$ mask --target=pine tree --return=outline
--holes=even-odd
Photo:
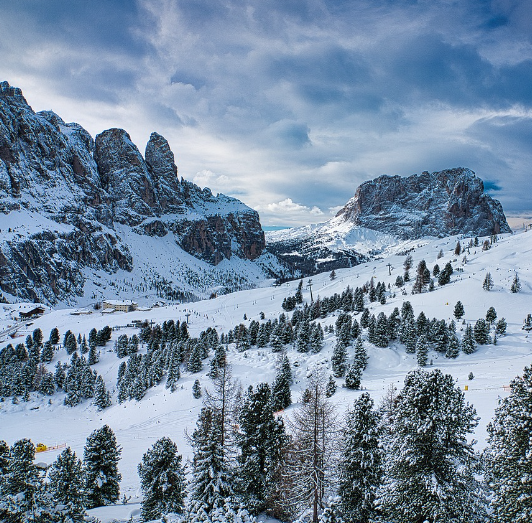
[[[497,317],[497,314],[495,309],[492,305],[492,307],[490,307],[486,313],[486,323],[487,321],[490,327],[492,323],[493,324]]]
[[[466,354],[473,354],[476,350],[475,340],[473,335],[473,331],[471,325],[467,324],[465,332],[462,341],[461,346],[461,350]]]
[[[300,352],[304,353],[309,352],[310,348],[310,324],[308,320],[298,323],[298,331],[296,343],[296,349]]]
[[[461,301],[458,301],[455,306],[454,309],[454,317],[458,320],[460,320],[464,315],[464,309],[463,305]]]
[[[499,336],[503,336],[506,334],[507,324],[505,318],[502,318],[497,322],[496,327],[496,335]]]
[[[182,465],[182,456],[177,453],[177,445],[167,437],[163,437],[155,442],[153,446],[143,455],[142,461],[138,466],[138,470],[143,498],[142,500],[141,515],[143,521],[150,521],[159,518],[166,513],[183,513],[184,505],[186,482],[184,469]]]
[[[428,344],[427,339],[425,335],[421,335],[418,339],[416,344],[416,348],[417,362],[420,367],[423,367],[427,365],[428,355]]]
[[[122,449],[117,444],[115,434],[108,425],[104,425],[103,427],[92,432],[88,438],[84,450],[84,458],[83,463],[84,469],[85,485],[88,507],[93,508],[110,504],[118,500],[119,496],[119,483],[121,479],[121,475],[118,471],[118,463]]]
[[[99,362],[99,352],[95,345],[90,345],[88,359],[88,363],[89,365],[93,365]]]
[[[109,392],[106,388],[103,378],[99,375],[96,380],[94,398],[94,405],[99,409],[97,410],[102,410],[112,405],[111,397]]]
[[[494,285],[492,277],[490,272],[487,272],[485,278],[483,282],[483,289],[486,291],[490,291],[492,290]]]
[[[510,395],[502,400],[496,409],[493,421],[488,427],[489,436],[488,441],[489,445],[486,452],[487,472],[487,479],[494,492],[492,502],[494,521],[498,523],[527,523],[532,521],[532,441],[530,436],[532,432],[532,367],[525,367],[522,377],[515,378],[510,384]]]
[[[41,361],[44,363],[49,363],[53,360],[54,352],[53,347],[50,341],[46,341],[43,346],[41,353]]]
[[[374,339],[373,343],[378,347],[384,348],[388,346],[388,321],[386,316],[382,311],[378,316],[376,320],[374,335],[373,339]]]
[[[488,343],[489,326],[485,320],[481,318],[475,323],[474,330],[474,338],[477,343],[482,345]]]
[[[382,459],[379,441],[378,414],[373,410],[373,401],[368,393],[363,393],[355,402],[352,410],[347,411],[346,423],[341,442],[341,453],[339,469],[339,485],[340,507],[345,523],[368,523],[373,520],[376,515],[375,502],[376,493],[382,476]]]
[[[34,463],[35,453],[35,447],[29,439],[23,439],[14,443],[10,450],[5,474],[0,477],[0,512],[7,523],[23,523],[35,521],[35,514],[40,512],[43,507],[43,483],[37,467]]]
[[[445,354],[447,358],[454,358],[458,357],[460,350],[460,344],[457,336],[453,333],[451,333],[448,338],[446,353]]]
[[[196,343],[193,348],[189,358],[187,366],[187,370],[192,373],[196,373],[201,371],[203,367],[201,358],[202,356],[202,348],[200,344]]]
[[[474,476],[476,461],[472,443],[467,442],[467,436],[472,433],[478,422],[475,409],[465,402],[464,394],[457,388],[451,375],[444,375],[438,368],[430,373],[420,369],[410,372],[405,379],[404,388],[397,397],[385,444],[384,480],[377,493],[377,507],[382,513],[383,521],[409,522],[442,521],[449,523],[486,521],[485,499],[479,494],[480,486]]]
[[[223,505],[224,500],[233,494],[231,483],[231,466],[225,445],[221,445],[222,437],[222,431],[219,416],[211,408],[203,407],[199,415],[196,428],[191,438],[191,443],[194,450],[191,491],[191,502],[192,512],[204,511],[207,515],[211,513],[215,507]]]
[[[345,378],[345,388],[352,389],[356,390],[360,389],[362,372],[361,368],[356,362],[348,366]]]
[[[288,358],[285,354],[281,360],[278,372],[272,386],[272,409],[276,411],[283,410],[292,404],[290,386],[292,382],[292,374],[290,364]]]
[[[267,509],[270,501],[275,496],[276,483],[283,451],[289,439],[286,434],[282,418],[275,419],[272,409],[272,396],[269,385],[261,382],[254,391],[251,386],[248,390],[238,417],[240,428],[237,438],[237,444],[240,450],[238,461],[237,476],[238,495],[251,513],[256,514]]]
[[[359,368],[361,372],[365,370],[369,359],[361,337],[359,336],[356,341],[355,346],[354,364]]]
[[[197,378],[194,382],[192,389],[192,394],[195,399],[199,399],[202,395],[201,385],[199,380]]]
[[[49,489],[56,506],[61,506],[58,510],[61,519],[59,521],[67,523],[81,523],[84,521],[86,500],[84,491],[82,465],[81,461],[68,446],[57,458],[50,468],[49,476]]]
[[[335,377],[341,377],[345,375],[347,355],[347,343],[340,338],[339,338],[334,348],[333,353],[331,360],[332,365],[332,369]]]
[[[336,392],[337,391],[337,387],[336,382],[333,376],[329,376],[329,378],[326,386],[325,393],[326,397],[329,398],[333,396]]]
[[[510,289],[512,293],[516,293],[520,292],[521,288],[521,284],[518,276],[517,273],[515,275]]]
[[[60,339],[59,332],[56,326],[51,331],[50,333],[49,340],[52,345],[56,345],[59,343]]]

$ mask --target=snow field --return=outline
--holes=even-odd
[[[413,263],[410,273],[413,281],[418,262],[424,258],[430,271],[437,262],[441,268],[450,260],[455,270],[449,285],[416,295],[410,294],[412,282],[407,285],[407,296],[394,286],[396,277],[403,274],[404,255],[391,252],[387,256],[356,267],[336,271],[337,278],[331,281],[327,272],[311,278],[314,299],[342,292],[348,286],[361,286],[372,278],[390,285],[396,297],[390,297],[385,305],[370,303],[370,312],[389,314],[406,300],[411,301],[416,317],[422,310],[428,318],[451,320],[455,303],[460,299],[465,307],[465,321],[472,324],[494,305],[499,319],[505,317],[508,323],[507,335],[498,339],[497,345],[479,346],[477,352],[471,355],[460,354],[454,361],[430,350],[428,369],[437,367],[452,375],[462,390],[467,386],[466,399],[474,405],[481,420],[475,434],[478,450],[485,446],[487,425],[491,419],[499,398],[508,394],[504,387],[532,361],[532,341],[521,328],[524,319],[532,309],[532,232],[501,236],[488,252],[476,247],[459,256],[453,254],[458,237],[411,242]],[[121,493],[138,500],[140,495],[136,468],[146,450],[160,437],[167,436],[175,441],[185,460],[193,457],[184,431],[193,432],[202,401],[192,397],[191,387],[195,379],[199,379],[203,390],[209,387],[208,364],[204,361],[204,370],[196,374],[183,372],[174,394],[164,388],[164,382],[148,391],[141,402],[127,401],[119,406],[113,394],[113,406],[99,413],[88,400],[74,408],[63,406],[63,394],[46,397],[33,393],[30,402],[13,405],[9,399],[0,404],[0,438],[11,444],[22,437],[47,444],[66,443],[81,457],[87,436],[95,429],[107,424],[112,428],[123,450],[119,468],[122,474]],[[283,298],[295,294],[298,280],[275,287],[267,287],[233,293],[215,299],[132,312],[103,315],[99,312],[84,316],[73,316],[70,309],[54,310],[33,322],[20,337],[10,342],[20,342],[37,327],[42,329],[46,340],[52,327],[58,327],[61,337],[67,329],[86,336],[92,328],[101,329],[104,325],[125,326],[135,320],[146,320],[161,323],[169,319],[184,321],[189,313],[189,331],[193,337],[209,327],[215,327],[219,333],[226,333],[239,323],[248,324],[263,312],[267,320],[279,317]],[[404,346],[398,344],[382,349],[365,342],[369,357],[369,364],[362,377],[362,386],[378,404],[391,383],[400,390],[406,373],[416,367],[416,357],[405,353]],[[278,355],[267,348],[238,353],[232,348],[227,355],[235,376],[245,388],[263,381],[273,382]],[[325,365],[330,369],[330,359],[336,336],[326,332],[324,350],[318,354],[301,354],[290,348],[287,353],[292,365],[295,380],[292,389],[293,404],[283,415],[289,415],[297,407],[309,370],[315,365]],[[113,332],[112,340],[101,351],[100,362],[93,367],[104,379],[109,390],[115,390],[118,367],[122,362],[113,351],[114,342],[120,334],[138,334],[138,329],[126,327]],[[342,414],[362,392],[342,388],[343,379],[337,379],[338,390],[332,399]],[[491,292],[482,290],[482,281],[489,270],[496,285]],[[515,271],[519,276],[523,291],[513,295],[509,290]],[[60,450],[39,454],[37,460],[51,463]],[[70,358],[61,350],[48,366],[51,371],[58,361],[67,362]],[[10,306],[0,306],[0,324],[8,323]],[[305,277],[303,289],[304,300],[310,303],[309,279]],[[338,312],[321,321],[323,326],[334,324]],[[461,337],[464,325],[457,321],[457,331]],[[475,379],[468,380],[468,372],[473,372]],[[436,259],[441,248],[445,256]],[[467,245],[470,239],[463,239],[462,244]],[[167,257],[159,263],[170,263]],[[464,254],[468,261],[462,265]],[[354,356],[350,347],[349,358]]]

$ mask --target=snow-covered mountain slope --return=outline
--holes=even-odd
[[[404,242],[430,237],[445,237],[458,234],[476,236],[510,232],[501,204],[484,193],[484,183],[470,169],[456,168],[402,178],[398,176],[382,176],[364,183],[358,187],[355,194],[333,219],[321,224],[270,232],[266,234],[267,248],[292,266],[293,270],[300,270],[303,274],[310,275],[317,272],[355,265],[392,246],[400,250],[405,248]]]
[[[94,368],[113,392],[113,405],[99,413],[89,400],[74,408],[63,406],[64,393],[56,393],[51,399],[32,392],[30,400],[13,405],[9,399],[0,404],[0,437],[11,443],[24,436],[45,444],[66,443],[81,456],[86,438],[92,430],[108,423],[114,431],[123,450],[119,467],[123,476],[121,491],[136,500],[140,494],[136,468],[144,453],[159,437],[168,436],[178,443],[179,450],[188,459],[193,454],[184,432],[193,430],[203,400],[192,398],[191,386],[198,378],[203,389],[211,387],[208,360],[200,373],[190,373],[183,369],[176,391],[172,393],[161,384],[148,390],[142,401],[129,400],[118,405],[115,391],[118,368],[121,362],[113,350],[113,343],[121,333],[131,335],[140,331],[130,326],[134,320],[146,320],[160,323],[169,320],[189,321],[189,331],[194,337],[209,327],[215,327],[219,333],[226,333],[236,325],[260,319],[262,311],[266,320],[280,316],[282,299],[295,294],[298,280],[278,286],[252,289],[190,304],[168,306],[128,313],[72,315],[70,310],[53,310],[18,332],[21,338],[0,342],[0,348],[14,341],[20,342],[36,328],[41,328],[46,338],[52,327],[58,327],[61,337],[68,329],[86,336],[92,328],[100,329],[106,325],[118,327]],[[450,261],[455,269],[449,284],[418,294],[411,294],[412,282],[406,284],[404,293],[394,284],[398,275],[403,275],[404,254],[394,254],[351,268],[337,270],[334,281],[327,272],[312,277],[312,291],[314,300],[342,293],[347,287],[361,287],[373,278],[390,286],[386,304],[365,301],[372,314],[389,314],[406,300],[411,301],[416,317],[422,310],[427,317],[452,321],[454,304],[460,299],[465,309],[464,323],[473,324],[493,305],[499,318],[505,317],[508,326],[506,335],[498,338],[497,344],[479,345],[474,355],[461,353],[455,360],[433,350],[429,352],[429,369],[437,367],[453,375],[462,391],[467,386],[466,399],[474,405],[481,419],[475,434],[480,450],[486,443],[486,429],[499,399],[508,393],[506,386],[532,359],[532,340],[522,328],[524,318],[532,311],[532,231],[500,236],[488,251],[472,246],[458,257],[454,253],[457,240],[467,247],[470,239],[458,237],[420,241],[412,246],[413,270],[423,258],[431,270],[436,263],[442,268]],[[407,372],[417,367],[416,355],[406,354],[404,344],[395,341],[387,348],[379,348],[368,342],[364,330],[364,343],[369,355],[369,364],[362,377],[362,386],[378,403],[392,384],[399,389]],[[244,386],[274,379],[278,357],[269,347],[238,352],[231,343],[228,354],[234,377]],[[316,364],[331,370],[330,360],[337,336],[326,331],[324,349],[316,354],[302,354],[290,345],[286,351],[296,378],[291,392],[295,403],[283,413],[289,417],[298,406],[308,373]],[[342,413],[362,392],[342,388],[343,379],[337,379],[338,390],[331,400]],[[0,332],[13,322],[9,318],[13,305],[0,305]],[[58,360],[67,363],[70,359],[62,349],[47,366],[52,371]],[[317,320],[324,326],[334,325],[340,310]],[[515,274],[519,276],[522,288],[519,293],[510,293],[510,287]],[[482,289],[487,271],[491,274],[495,286],[490,292]],[[310,303],[309,280],[305,280],[303,288],[304,303]],[[39,460],[54,461],[57,451],[40,454]],[[457,323],[457,336],[463,337],[465,326],[461,321]],[[106,509],[101,516],[110,521],[112,510]],[[349,360],[353,358],[353,347],[349,347]],[[467,379],[470,372],[474,374],[474,380]]]
[[[152,133],[143,157],[124,129],[108,129],[94,139],[78,124],[65,122],[52,111],[34,113],[19,90],[2,81],[0,91],[0,290],[18,299],[54,304],[86,304],[95,297],[93,287],[101,287],[101,280],[135,280],[134,284],[123,283],[132,294],[147,294],[152,301],[158,297],[169,299],[203,297],[218,289],[232,290],[252,286],[278,272],[278,263],[270,256],[263,256],[264,236],[257,212],[235,199],[221,194],[214,196],[208,188],[203,189],[179,177],[173,154],[166,139],[157,133]],[[147,282],[138,279],[147,264],[162,267],[152,270]],[[218,267],[222,261],[234,261],[233,265],[224,263],[225,268]],[[121,276],[122,271],[130,274],[131,278]],[[167,264],[156,263],[164,258]]]

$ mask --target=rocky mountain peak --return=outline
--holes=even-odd
[[[96,162],[103,189],[107,191],[113,204],[114,219],[119,222],[134,225],[141,223],[146,217],[151,216],[158,207],[153,185],[144,159],[126,131],[122,129],[112,128],[96,136],[94,158]]]
[[[406,177],[384,175],[364,183],[359,186],[353,198],[336,215],[353,224],[393,235],[403,239],[413,239],[425,236],[448,236],[458,234],[476,235],[480,236],[498,233],[511,232],[500,202],[484,193],[484,183],[468,168],[455,168],[432,173],[426,172]]]
[[[5,219],[0,231],[0,288],[5,292],[26,299],[41,299],[50,303],[82,295],[84,283],[83,269],[111,272],[121,269],[130,272],[139,261],[132,245],[141,245],[137,235],[156,237],[173,236],[162,241],[175,250],[175,259],[187,252],[213,266],[233,256],[253,260],[260,256],[264,248],[264,236],[257,213],[236,199],[221,195],[213,196],[211,192],[183,179],[178,179],[174,155],[166,139],[158,133],[151,133],[144,158],[125,129],[112,128],[98,134],[94,140],[86,130],[76,123],[66,123],[53,111],[34,112],[18,88],[11,87],[8,82],[0,82],[0,214],[9,215],[9,223],[17,225],[17,233],[6,232]],[[195,282],[196,264],[186,275]]]
[[[145,151],[145,161],[155,187],[162,213],[163,212],[182,212],[183,205],[182,190],[178,177],[178,171],[175,161],[174,155],[166,139],[158,133],[152,132]]]

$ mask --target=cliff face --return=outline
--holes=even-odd
[[[443,237],[455,235],[481,236],[511,232],[500,203],[484,193],[484,183],[469,169],[457,168],[431,173],[426,172],[404,178],[397,176],[382,176],[359,186],[355,194],[334,218],[325,223],[286,231],[277,231],[268,234],[268,250],[287,262],[293,269],[301,271],[306,276],[316,272],[350,266],[367,260],[384,249],[401,241],[426,237]]]
[[[176,248],[214,265],[235,255],[246,260],[255,260],[263,253],[264,236],[257,213],[237,200],[223,195],[213,196],[211,192],[178,177],[174,156],[165,138],[153,132],[143,157],[125,130],[109,129],[96,136],[95,141],[79,124],[67,123],[51,111],[35,113],[27,103],[20,90],[3,81],[0,85],[0,212],[5,218],[1,222],[21,227],[0,226],[0,289],[24,299],[41,299],[52,304],[83,293],[85,268],[114,272],[120,269],[131,272],[136,261],[127,242],[117,233],[117,227],[125,226],[139,235],[161,238],[173,233]]]
[[[434,236],[439,237],[463,234],[474,236],[484,236],[492,234],[511,232],[506,220],[501,204],[484,193],[484,184],[470,169],[457,168],[431,173],[425,172],[420,175],[413,175],[407,178],[384,176],[364,183],[358,188],[354,197],[338,212],[337,217],[356,225],[394,235],[402,239],[414,239],[425,236]]]

